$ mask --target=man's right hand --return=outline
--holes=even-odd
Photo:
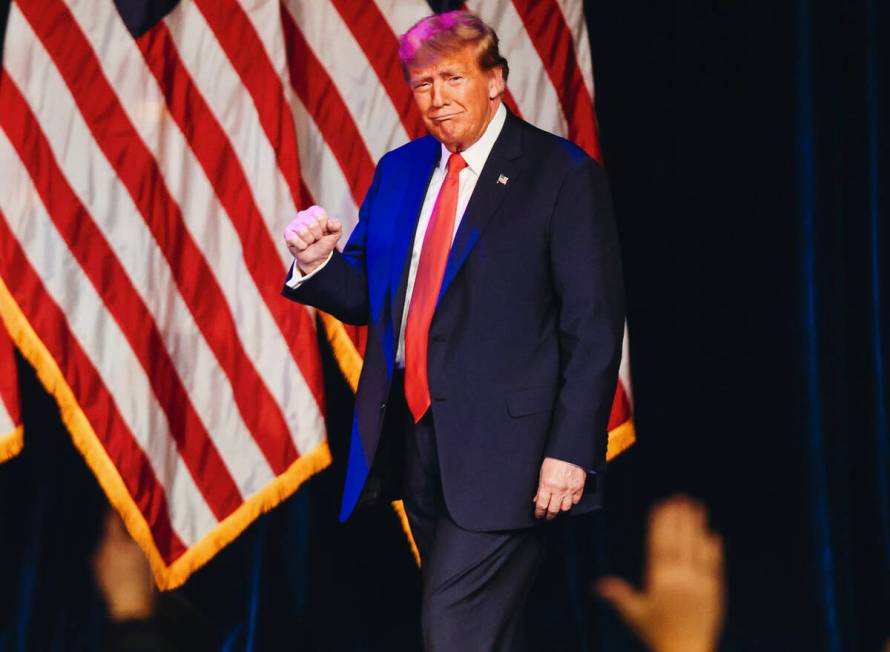
[[[297,217],[289,223],[284,232],[284,239],[291,254],[295,257],[297,266],[304,275],[310,273],[326,261],[340,239],[342,232],[342,225],[340,221],[334,218],[328,218],[326,210],[319,206],[313,206],[305,210],[298,212]]]

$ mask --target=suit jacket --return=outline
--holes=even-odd
[[[534,524],[533,505],[541,462],[546,455],[598,472],[589,483],[593,489],[573,511],[586,511],[600,505],[607,438],[607,423],[616,386],[624,319],[620,254],[604,170],[575,145],[509,115],[485,164],[456,233],[429,333],[428,376],[444,500],[452,519],[464,529],[483,531],[521,528]],[[320,308],[345,322],[369,326],[365,358],[357,392],[341,519],[346,520],[358,501],[377,450],[393,374],[395,355],[405,298],[406,272],[417,221],[429,181],[440,156],[440,143],[428,135],[388,153],[380,160],[371,186],[360,208],[359,221],[342,253],[335,252],[325,267],[295,290],[284,286],[285,297]]]

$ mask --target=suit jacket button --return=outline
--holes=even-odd
[[[382,402],[380,405],[380,409],[383,410],[386,408],[386,402]]]

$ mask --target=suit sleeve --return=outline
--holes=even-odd
[[[617,381],[624,324],[623,287],[619,244],[605,172],[593,160],[587,159],[571,170],[565,178],[556,203],[550,229],[550,248],[551,270],[558,305],[560,368],[560,386],[545,455],[573,463],[590,470],[600,469],[605,463],[608,422]]]
[[[315,307],[329,313],[343,322],[355,325],[366,325],[369,316],[368,292],[365,255],[368,229],[379,184],[381,162],[376,169],[372,184],[366,195],[359,212],[359,220],[342,252],[335,250],[323,267],[296,287],[292,287],[287,283],[291,273],[286,277],[282,295],[296,302]]]

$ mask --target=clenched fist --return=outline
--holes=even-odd
[[[298,212],[297,217],[289,223],[284,232],[284,239],[291,254],[295,257],[297,265],[304,274],[310,273],[326,261],[340,239],[342,232],[342,224],[338,219],[328,218],[325,209],[319,206],[313,206],[305,210]]]

